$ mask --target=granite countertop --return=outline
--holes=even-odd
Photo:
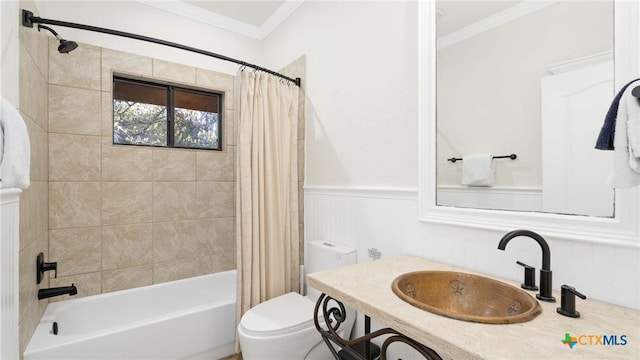
[[[591,300],[576,299],[576,308],[582,315],[576,319],[563,316],[555,311],[560,305],[560,293],[555,291],[556,303],[540,302],[543,312],[533,320],[524,323],[499,325],[474,323],[457,320],[423,311],[401,300],[391,291],[391,283],[398,276],[408,272],[424,270],[442,270],[457,271],[482,275],[519,287],[518,283],[409,255],[402,255],[306,275],[309,285],[385,325],[433,349],[442,355],[456,360],[471,359],[636,359],[640,351],[640,311]],[[573,337],[592,335],[593,345],[576,344],[572,349],[562,342],[567,332]],[[600,345],[597,336],[617,335],[617,344],[623,344],[621,336],[625,335],[626,345]],[[582,342],[589,342],[589,337],[583,337]]]

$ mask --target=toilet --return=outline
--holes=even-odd
[[[315,327],[313,319],[315,304],[321,293],[315,289],[308,287],[306,297],[294,292],[288,293],[269,300],[255,306],[243,315],[237,330],[243,358],[245,360],[332,360],[333,356]],[[311,273],[356,263],[356,249],[325,241],[309,241],[307,245],[307,262],[305,266],[307,273]],[[347,313],[346,320],[340,327],[338,334],[342,337],[348,339],[354,323],[355,311],[345,307]]]

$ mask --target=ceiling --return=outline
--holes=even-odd
[[[247,36],[263,40],[305,0],[170,0],[166,1],[148,0],[138,0],[136,1],[205,23]],[[443,36],[522,2],[524,0],[438,0],[436,4],[438,11],[438,37]]]
[[[522,0],[516,1],[517,0],[509,1],[505,0],[491,1],[486,1],[470,0],[464,1],[440,0],[435,3],[439,13],[437,21],[437,36],[440,37],[448,34],[472,24],[522,2]]]
[[[298,7],[305,0],[283,0],[279,1],[271,0],[170,0],[166,1],[148,0],[135,0],[147,5],[190,18],[194,20],[258,39],[264,39]]]
[[[228,1],[184,0],[182,2],[202,8],[203,10],[219,14],[245,23],[254,26],[259,27],[263,25],[285,1]]]

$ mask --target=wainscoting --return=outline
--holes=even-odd
[[[326,240],[353,247],[357,249],[358,263],[368,260],[368,249],[375,248],[381,251],[384,257],[407,252],[411,250],[409,239],[419,239],[420,227],[417,220],[418,212],[418,196],[417,189],[401,189],[317,187],[307,186],[304,188],[305,218],[305,241]],[[387,244],[397,244],[393,248],[389,248]],[[409,245],[405,248],[402,244]]]

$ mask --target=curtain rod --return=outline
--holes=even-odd
[[[129,38],[158,44],[176,48],[204,55],[231,62],[260,71],[276,76],[291,82],[299,87],[301,83],[301,78],[291,78],[266,68],[212,52],[180,44],[159,39],[131,33],[115,30],[87,25],[61,21],[37,17],[30,11],[22,9],[22,25],[26,27],[33,28],[33,23],[52,25],[73,28]]]

